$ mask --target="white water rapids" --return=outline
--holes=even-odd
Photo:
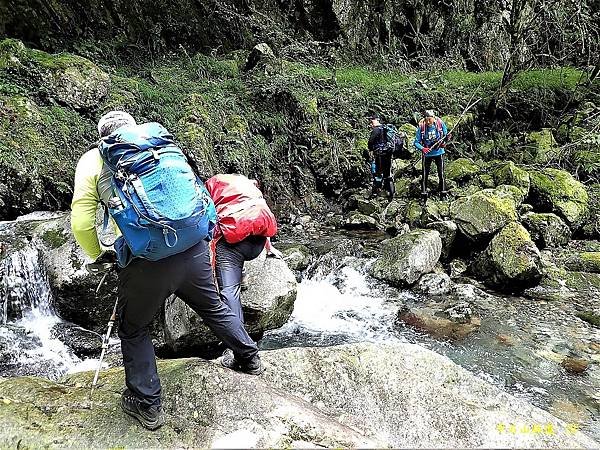
[[[53,334],[53,328],[62,321],[52,310],[52,294],[48,278],[43,266],[40,262],[40,253],[31,245],[13,253],[1,262],[0,295],[0,360],[6,371],[18,374],[38,374],[51,378],[57,378],[66,373],[94,369],[97,361],[91,359],[81,360],[62,342]]]

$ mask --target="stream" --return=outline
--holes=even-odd
[[[589,353],[591,359],[597,358],[600,341],[600,330],[578,319],[566,301],[547,302],[486,292],[471,284],[457,284],[453,295],[474,305],[481,320],[480,330],[457,342],[439,340],[398,322],[397,315],[401,306],[422,307],[433,299],[412,291],[393,288],[367,275],[380,236],[370,240],[364,236],[353,236],[356,246],[367,249],[358,256],[340,256],[332,252],[323,252],[304,273],[292,316],[282,328],[266,333],[259,346],[264,350],[295,346],[328,346],[345,343],[398,341],[416,343],[448,357],[456,363],[489,382],[548,411],[596,439],[600,439],[600,369],[593,363],[583,375],[569,375],[559,364],[563,357],[579,353]],[[95,369],[97,359],[80,359],[56,334],[56,327],[64,323],[52,310],[52,294],[46,272],[40,264],[36,248],[32,244],[0,261],[0,376],[41,375],[55,380],[66,373]],[[348,237],[327,236],[329,248],[336,249],[336,238],[348,243]],[[7,307],[9,302],[18,314],[7,317]]]

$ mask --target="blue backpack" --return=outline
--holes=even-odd
[[[102,159],[112,174],[113,196],[106,206],[104,224],[106,229],[109,213],[123,235],[114,242],[120,267],[126,266],[134,256],[154,261],[185,251],[204,239],[210,240],[217,218],[214,204],[202,182],[197,178],[183,153],[173,141],[173,136],[159,123],[147,123],[140,125],[121,127],[100,141],[99,148]]]

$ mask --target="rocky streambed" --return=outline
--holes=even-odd
[[[491,291],[469,271],[469,258],[445,258],[443,234],[429,227],[402,231],[393,239],[381,232],[341,232],[303,216],[295,226],[286,226],[277,245],[284,250],[285,261],[261,258],[249,266],[251,288],[243,296],[250,329],[261,341],[262,350],[278,349],[264,358],[290,358],[302,367],[319,366],[319,376],[294,367],[271,365],[266,380],[253,381],[197,360],[161,361],[167,392],[178,394],[166,401],[173,420],[160,438],[177,445],[252,445],[395,446],[594,446],[578,433],[599,438],[600,332],[592,323],[597,295],[594,284],[577,285],[544,282],[518,296]],[[106,437],[106,445],[152,445],[154,438],[143,435],[133,422],[112,413],[122,380],[117,340],[106,361],[115,368],[106,372],[93,417],[85,398],[91,373],[62,375],[93,368],[102,330],[114,298],[114,280],[109,280],[97,298],[93,293],[98,281],[82,272],[83,257],[71,239],[65,214],[29,216],[3,225],[3,306],[7,313],[0,343],[3,376],[40,375],[57,380],[56,384],[36,378],[7,378],[0,389],[8,426],[3,439],[9,446],[21,439],[38,446],[51,439],[59,445],[88,445],[94,437],[74,434],[75,424],[98,420],[116,432]],[[214,355],[219,343],[203,330],[200,319],[172,298],[153,324],[153,338],[161,356]],[[593,241],[572,241],[559,249],[540,251],[541,264],[557,273],[581,273],[590,278],[595,274],[567,269],[590,268],[590,257],[578,255],[592,249]],[[14,260],[27,259],[19,271],[39,273],[33,280],[34,286],[48,286],[37,296],[10,296],[17,281]],[[448,387],[443,374],[448,368],[470,376],[468,383],[461,375],[442,409],[431,409],[429,399]],[[465,411],[453,394],[473,392],[472,380],[485,385],[492,398],[467,400]],[[38,333],[45,326],[25,326],[23,312],[29,310],[42,314],[52,330],[49,341]],[[499,397],[518,403],[519,416],[496,414],[507,405]],[[203,380],[202,392],[181,374],[184,367]],[[407,379],[393,362],[423,369]],[[242,386],[255,396],[232,399],[234,385]],[[42,299],[48,296],[54,319],[43,315]],[[21,344],[19,363],[13,361],[14,341]],[[365,393],[350,401],[345,390]],[[387,360],[393,369],[374,374]],[[477,425],[480,409],[490,416]],[[387,392],[391,383],[398,383],[400,391]],[[403,281],[386,280],[387,273]],[[68,408],[75,416],[63,417]],[[428,363],[417,361],[426,354]],[[365,415],[360,408],[373,408]]]

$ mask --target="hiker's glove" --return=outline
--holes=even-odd
[[[102,252],[98,258],[93,262],[85,265],[87,272],[93,275],[103,274],[111,270],[114,266],[117,260],[116,253],[112,250],[107,250]]]
[[[280,251],[275,248],[271,246],[267,254],[268,257],[273,257],[279,259],[283,259],[283,255]]]
[[[429,147],[425,147],[422,149],[422,153],[425,154],[426,154],[430,152],[430,148]]]
[[[115,251],[113,250],[104,250],[100,255],[94,262],[95,263],[115,263],[117,260],[117,256]]]

